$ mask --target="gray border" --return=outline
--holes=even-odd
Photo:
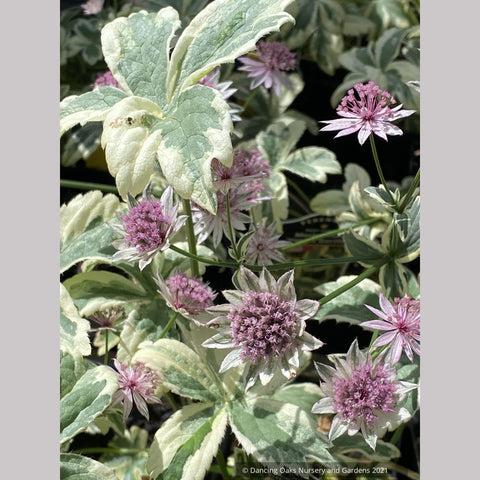
[[[59,367],[59,326],[58,321],[59,289],[58,285],[59,259],[58,249],[59,157],[58,149],[59,55],[59,6],[52,2],[19,2],[8,2],[2,5],[3,26],[0,30],[2,49],[1,101],[2,163],[2,197],[3,201],[1,246],[2,256],[2,392],[1,396],[2,428],[2,478],[59,478]]]
[[[478,65],[478,4],[474,2],[441,2],[434,0],[423,0],[421,8],[421,110],[422,195],[421,256],[422,336],[421,465],[422,479],[477,478],[479,473],[473,463],[478,457],[478,396],[476,392],[479,373],[473,370],[478,364],[479,315],[474,303],[479,298],[478,283],[475,278],[479,269],[477,250],[478,226],[478,193],[479,165],[477,141],[479,137],[475,95],[477,91]]]

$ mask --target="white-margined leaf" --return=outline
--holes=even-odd
[[[102,463],[91,458],[72,453],[60,453],[60,480],[119,480],[114,471]]]
[[[118,389],[118,379],[114,371],[105,365],[100,365],[91,369],[87,370],[70,391],[60,399],[60,444],[63,444],[79,433],[85,430],[93,420],[101,414],[110,404],[113,393]]]
[[[152,478],[157,478],[161,475],[162,480],[177,480],[181,479],[196,480],[202,480],[214,457],[225,432],[228,417],[225,409],[218,410],[214,405],[206,403],[196,403],[185,406],[170,417],[155,434],[155,438],[150,448],[147,464],[147,471]]]
[[[80,316],[68,291],[63,284],[60,284],[60,350],[71,355],[75,358],[91,355],[91,347],[88,332],[90,328],[90,323],[85,319]]]

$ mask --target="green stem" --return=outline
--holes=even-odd
[[[193,221],[191,208],[189,199],[183,199],[183,205],[185,212],[187,215],[187,231],[189,251],[191,254],[190,258],[190,262],[191,272],[193,277],[200,277],[199,270],[198,260],[194,257],[197,257],[196,239],[195,237]]]
[[[372,152],[377,170],[378,173],[381,181],[385,189],[389,196],[393,206],[397,205],[386,183],[386,181],[383,174],[379,160],[376,148],[373,134],[370,134],[370,143],[372,150]]]
[[[338,257],[340,258],[326,259],[309,259],[283,263],[268,265],[265,267],[270,271],[276,271],[303,266],[324,265],[322,266],[350,263],[357,261],[357,257]],[[170,248],[174,251],[190,258],[193,258],[200,262],[205,264],[230,268],[238,268],[241,264],[232,262],[221,262],[201,257],[197,255],[194,255],[174,245],[170,245]],[[253,271],[261,271],[264,267],[260,265],[254,265],[244,264],[245,267]]]
[[[388,468],[398,473],[400,473],[413,480],[420,480],[420,476],[419,473],[413,471],[403,466],[396,464],[393,462],[387,462],[383,463],[383,465]]]
[[[86,447],[88,448],[83,448],[72,450],[71,453],[82,454],[108,453],[118,454],[125,455],[132,455],[140,453],[145,451],[145,449],[125,448],[101,447]]]
[[[108,365],[108,329],[106,329],[105,331],[104,329],[105,335],[105,346],[104,363],[106,365]]]
[[[398,209],[399,213],[403,213],[403,212],[410,200],[410,199],[418,185],[420,180],[420,170],[418,170],[416,175],[413,180],[409,188]]]
[[[323,305],[328,302],[340,295],[354,286],[377,271],[385,262],[383,259],[382,261],[370,267],[359,275],[354,279],[346,284],[342,286],[333,292],[327,295],[319,300],[320,304]]]
[[[373,333],[368,349],[369,350],[371,349],[374,342],[378,336],[379,335],[379,331],[377,330],[376,329]]]
[[[305,193],[291,178],[287,177],[287,181],[288,185],[292,187],[297,193],[300,197],[305,203],[307,205],[302,205],[303,208],[308,212],[309,210],[310,200],[308,196]]]
[[[251,92],[249,96],[246,100],[242,107],[244,112],[246,112],[248,106],[252,99],[254,98],[258,91],[259,87],[257,87]]]
[[[175,312],[171,317],[167,323],[165,327],[161,332],[158,337],[158,339],[164,338],[166,334],[170,328],[175,322],[175,320],[178,314],[178,312]]]
[[[404,423],[403,423],[396,429],[391,438],[388,442],[394,445],[397,443],[402,434],[406,424]]]
[[[374,223],[378,221],[378,219],[370,218],[357,223],[357,224],[346,227],[333,230],[320,234],[316,234],[316,235],[309,237],[279,248],[279,250],[286,250],[297,247],[302,245],[311,243],[317,240],[325,238],[354,229],[360,226],[369,224]]]
[[[236,243],[235,234],[232,224],[231,220],[230,201],[229,193],[227,192],[225,196],[226,200],[226,206],[227,218],[229,234],[232,247],[235,257],[236,260],[239,260],[240,258]]]
[[[82,190],[100,190],[106,192],[118,194],[118,191],[116,187],[111,185],[101,184],[89,182],[77,181],[70,180],[64,179],[60,179],[60,187],[72,188]]]
[[[225,480],[229,480],[232,478],[231,477],[227,469],[227,467],[225,459],[222,451],[220,447],[217,452],[217,454],[216,458],[222,474],[223,479]]]

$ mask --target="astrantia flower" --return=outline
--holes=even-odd
[[[159,287],[160,291],[164,297],[167,303],[171,308],[185,316],[197,315],[213,305],[216,295],[209,286],[197,278],[189,277],[183,273],[177,273],[172,275],[165,281],[161,275],[157,275],[154,279]]]
[[[103,86],[111,86],[120,89],[122,89],[120,85],[114,77],[111,71],[107,71],[96,79],[93,85],[93,88],[95,88]]]
[[[394,304],[390,303],[384,295],[380,292],[379,299],[381,310],[375,308],[368,305],[364,305],[381,319],[374,320],[363,322],[359,325],[371,329],[384,331],[388,332],[377,337],[372,346],[377,347],[388,345],[392,353],[393,361],[397,362],[400,358],[403,350],[411,362],[413,362],[413,352],[420,354],[420,301],[412,299],[405,295],[403,298],[394,298]]]
[[[96,323],[100,327],[91,329],[92,332],[106,330],[117,331],[118,325],[126,319],[126,314],[124,308],[121,306],[112,306],[114,307],[107,308],[103,310],[99,310],[88,316],[88,319]]]
[[[149,416],[147,401],[158,403],[161,401],[154,393],[159,384],[157,373],[147,368],[143,362],[137,361],[133,367],[114,359],[113,361],[117,371],[114,370],[118,377],[119,389],[113,394],[111,407],[119,403],[123,403],[123,419],[126,420],[130,413],[134,403],[141,414],[148,420]]]
[[[194,229],[198,243],[201,243],[211,236],[213,243],[215,247],[219,245],[224,234],[228,239],[230,236],[228,225],[227,204],[226,195],[220,191],[216,192],[217,200],[217,210],[216,215],[195,204],[192,204],[192,213],[194,224]],[[234,231],[245,230],[245,225],[251,222],[251,218],[245,212],[256,205],[257,201],[249,199],[249,193],[241,193],[236,189],[229,192],[230,214],[231,224]]]
[[[320,378],[320,388],[325,396],[313,405],[311,413],[324,414],[334,414],[328,438],[332,441],[345,433],[351,436],[360,431],[371,448],[375,450],[377,439],[382,437],[387,430],[392,431],[402,423],[408,421],[411,415],[406,408],[400,406],[399,403],[411,389],[418,388],[415,384],[399,381],[395,367],[391,365],[385,351],[373,361],[369,352],[363,353],[359,350],[356,339],[349,349],[345,359],[333,356],[334,367],[314,362]]]
[[[286,260],[283,254],[278,249],[289,244],[290,243],[279,239],[281,235],[275,235],[275,225],[273,222],[270,226],[266,226],[261,223],[254,228],[254,232],[248,243],[245,258],[247,264],[269,265],[274,262],[285,262]]]
[[[99,13],[102,9],[104,4],[104,0],[89,0],[85,3],[80,5],[83,9],[83,13],[86,15],[93,15]]]
[[[320,121],[329,125],[320,129],[320,131],[340,131],[334,138],[354,133],[358,131],[358,141],[362,145],[372,133],[373,133],[387,141],[387,135],[402,135],[403,131],[398,127],[392,124],[391,122],[408,116],[416,112],[413,110],[402,110],[401,104],[393,108],[390,107],[395,104],[396,100],[386,91],[381,90],[379,86],[372,81],[365,84],[357,83],[350,89],[337,108],[338,115],[345,118],[325,121]]]
[[[224,100],[226,101],[238,90],[235,88],[230,88],[233,82],[232,81],[220,82],[220,68],[216,67],[210,72],[199,80],[197,83],[207,86],[216,90],[220,92]],[[240,106],[232,102],[227,102],[230,107],[229,111],[231,115],[233,121],[240,121],[241,117],[236,115],[243,110]]]
[[[271,170],[270,164],[261,154],[258,150],[254,149],[248,151],[244,149],[235,149],[231,168],[220,163],[215,157],[212,161],[212,175],[214,186],[218,189],[225,193],[233,188],[240,187],[241,192],[251,192],[253,198],[265,188],[264,180],[270,176]]]
[[[319,302],[307,299],[297,301],[293,280],[294,270],[288,271],[277,280],[264,268],[259,277],[244,267],[241,267],[237,278],[240,290],[227,290],[222,293],[229,303],[215,306],[206,310],[214,316],[205,326],[217,328],[217,333],[201,344],[208,348],[232,348],[231,352],[226,355],[220,367],[220,373],[245,363],[244,376],[246,389],[251,388],[259,377],[262,386],[271,381],[278,368],[287,379],[294,378],[299,367],[299,352],[314,350],[322,346],[322,342],[306,332],[306,320],[312,317],[319,308]]]
[[[296,55],[280,42],[270,42],[260,41],[257,46],[257,54],[259,61],[248,57],[241,57],[237,59],[244,64],[237,70],[249,72],[248,77],[253,79],[250,86],[251,91],[262,84],[268,89],[272,88],[278,97],[281,93],[281,86],[283,85],[287,88],[292,87],[284,72],[294,70],[296,63]]]
[[[150,185],[147,185],[142,195],[141,201],[137,201],[132,195],[128,194],[127,202],[129,209],[128,213],[117,215],[123,224],[119,225],[112,224],[111,227],[123,237],[111,243],[118,251],[112,257],[117,260],[139,261],[139,267],[142,271],[152,260],[155,254],[168,248],[170,244],[169,240],[172,235],[177,232],[187,219],[186,215],[177,216],[178,204],[173,204],[173,190],[170,186],[166,188],[159,201],[150,193]]]

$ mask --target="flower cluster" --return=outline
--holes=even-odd
[[[278,250],[290,243],[280,239],[281,235],[275,235],[275,222],[268,226],[266,226],[260,223],[253,228],[253,234],[248,241],[247,250],[245,256],[245,263],[253,265],[271,265],[274,261],[281,263],[286,261],[285,256]]]
[[[407,393],[418,385],[397,380],[397,372],[391,361],[384,352],[373,360],[369,352],[364,353],[359,349],[357,339],[350,346],[345,359],[332,355],[333,367],[322,363],[314,362],[321,380],[320,387],[325,396],[313,405],[311,413],[324,414],[335,414],[329,433],[329,439],[333,440],[345,433],[351,436],[360,431],[371,448],[375,451],[377,439],[382,437],[387,430],[393,430],[410,418],[411,414],[400,403]]]
[[[244,376],[246,390],[251,388],[259,377],[262,385],[269,384],[278,369],[288,379],[294,378],[300,365],[300,352],[319,349],[324,343],[306,332],[306,320],[312,317],[320,307],[317,301],[308,299],[298,300],[293,283],[294,271],[292,270],[282,275],[277,281],[264,267],[259,277],[245,267],[240,267],[237,281],[241,290],[226,290],[222,292],[228,303],[211,307],[206,311],[214,316],[205,325],[215,328],[217,333],[201,344],[207,348],[232,349],[225,357],[220,368],[220,373],[245,363]]]
[[[119,403],[123,403],[123,419],[126,420],[130,413],[134,403],[139,411],[148,421],[149,415],[147,401],[158,403],[161,401],[155,394],[155,389],[159,386],[158,375],[155,371],[149,369],[143,362],[137,361],[133,367],[127,364],[119,362],[117,359],[113,359],[116,370],[115,372],[118,378],[119,390],[116,391],[112,397],[111,407]]]
[[[138,201],[129,193],[127,201],[129,209],[128,213],[117,215],[122,225],[111,224],[111,226],[122,238],[115,240],[112,245],[118,250],[112,257],[116,260],[139,261],[139,267],[142,271],[158,252],[169,248],[171,236],[178,231],[188,218],[184,215],[177,216],[178,204],[173,204],[173,190],[170,186],[166,188],[159,201],[154,197],[150,190],[150,185],[147,185],[142,195],[142,199]]]
[[[214,184],[217,189],[217,210],[215,215],[195,204],[191,205],[195,227],[195,233],[198,237],[198,242],[201,243],[211,236],[214,246],[218,246],[224,235],[230,239],[228,220],[229,216],[233,231],[245,230],[245,225],[250,223],[250,217],[245,213],[266,198],[259,195],[266,188],[263,182],[270,174],[270,165],[255,148],[248,152],[244,149],[239,149],[234,152],[232,167],[226,167],[214,158],[212,162],[212,175]]]
[[[365,306],[381,319],[363,322],[359,325],[374,330],[387,331],[385,333],[376,338],[371,347],[380,347],[386,345],[391,349],[394,363],[399,360],[403,351],[404,351],[409,360],[413,362],[413,352],[420,354],[420,302],[405,295],[403,298],[394,298],[394,304],[390,303],[384,295],[380,292],[379,300],[381,311],[366,304]]]
[[[395,98],[386,91],[380,89],[372,80],[365,84],[358,83],[353,86],[343,98],[337,108],[338,115],[345,118],[323,121],[320,122],[328,124],[319,131],[333,131],[340,130],[334,138],[358,132],[358,140],[361,145],[366,141],[369,136],[373,133],[387,141],[387,135],[402,135],[404,131],[390,122],[412,115],[415,111],[411,110],[402,110],[401,104],[391,108],[396,102]]]
[[[93,85],[93,88],[97,88],[103,86],[111,86],[120,89],[122,89],[120,85],[116,79],[114,77],[111,71],[109,70],[103,74],[99,76],[98,76]]]
[[[257,51],[258,61],[249,57],[239,57],[238,61],[244,64],[237,69],[248,72],[248,77],[253,79],[250,85],[251,91],[260,85],[264,85],[268,89],[272,88],[277,96],[281,96],[281,87],[291,88],[291,85],[284,72],[295,70],[296,62],[296,54],[290,51],[284,44],[274,41],[270,42],[260,41],[257,46]]]

